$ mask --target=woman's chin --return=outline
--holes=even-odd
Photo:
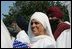
[[[33,33],[36,37],[38,35],[37,32],[33,32]]]

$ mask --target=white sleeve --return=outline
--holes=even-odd
[[[25,43],[30,43],[29,37],[28,36],[24,30],[20,31],[17,35],[16,40],[20,41],[24,43],[27,42]]]

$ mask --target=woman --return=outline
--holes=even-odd
[[[31,44],[31,48],[55,48],[55,40],[52,34],[50,25],[47,15],[41,12],[35,12],[31,17],[28,30],[28,34],[30,38]]]
[[[26,34],[24,30],[20,31],[17,35],[16,40],[14,42],[13,47],[16,48],[55,48],[55,41],[53,36],[51,30],[48,18],[44,13],[39,12],[35,12],[32,16],[30,21],[28,31],[28,35]],[[29,34],[29,38],[28,36]],[[30,40],[29,41],[29,39],[30,39]]]

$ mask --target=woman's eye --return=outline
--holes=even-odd
[[[35,24],[40,24],[37,22],[35,22]]]
[[[40,23],[36,22],[32,22],[31,25],[36,24],[36,25]]]

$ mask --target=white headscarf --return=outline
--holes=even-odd
[[[12,48],[12,43],[9,32],[4,24],[2,20],[1,21],[1,48]]]
[[[51,28],[50,25],[49,20],[46,14],[45,14],[41,12],[35,12],[31,17],[28,29],[28,34],[30,38],[35,37],[32,33],[31,28],[31,20],[34,19],[40,22],[41,22],[41,23],[44,27],[45,28],[47,33],[48,33],[48,37],[49,36],[54,40],[55,40],[52,34]]]

